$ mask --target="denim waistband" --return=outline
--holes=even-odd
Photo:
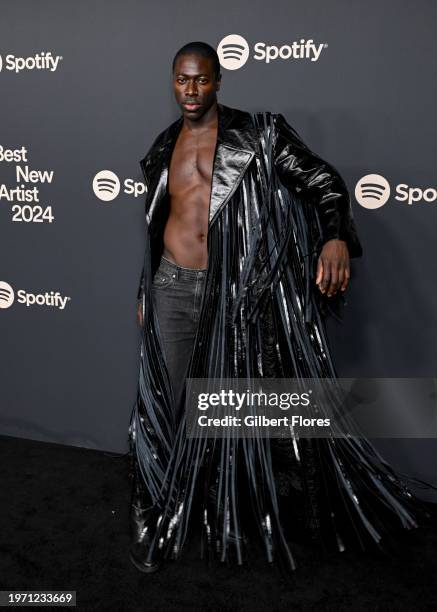
[[[163,255],[161,257],[159,268],[168,272],[175,276],[176,279],[189,279],[193,280],[202,279],[206,277],[207,268],[202,269],[198,269],[190,268],[183,267],[167,259]]]

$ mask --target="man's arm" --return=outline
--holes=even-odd
[[[322,232],[323,247],[319,259],[316,281],[322,292],[332,296],[339,289],[346,290],[349,277],[349,257],[361,257],[362,249],[357,233],[351,209],[350,197],[344,180],[335,168],[309,149],[297,133],[287,122],[282,114],[275,115],[276,135],[274,146],[274,163],[280,180],[291,189],[298,187],[311,193],[316,206]]]

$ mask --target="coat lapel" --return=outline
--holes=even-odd
[[[249,114],[218,103],[218,131],[213,166],[211,193],[209,209],[209,227],[213,223],[230,199],[238,187],[256,151],[256,136],[254,127]],[[163,203],[168,193],[168,179],[171,156],[178,136],[183,124],[183,116],[171,124],[165,132],[161,140],[154,145],[144,159],[140,162],[147,185],[147,195],[146,208],[149,224],[155,218]]]

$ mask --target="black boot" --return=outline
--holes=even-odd
[[[158,508],[153,504],[149,494],[144,484],[140,470],[136,460],[132,458],[131,467],[131,475],[133,480],[130,510],[130,546],[129,553],[130,559],[137,569],[145,573],[153,573],[159,570],[160,566],[160,562],[157,549],[150,555],[151,545],[153,541],[154,529],[159,513]]]

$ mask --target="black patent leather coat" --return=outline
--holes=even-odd
[[[317,298],[319,292],[314,283],[317,259],[324,241],[335,238],[346,240],[351,258],[363,254],[352,216],[350,200],[345,183],[334,167],[310,151],[281,114],[261,113],[254,115],[219,104],[218,136],[214,159],[208,233],[208,264],[198,326],[187,379],[336,378]],[[330,540],[342,547],[348,536],[361,546],[366,539],[378,541],[384,526],[400,517],[405,527],[415,523],[407,508],[412,499],[366,441],[352,438],[329,439],[286,439],[279,446],[262,437],[241,439],[225,436],[208,443],[206,439],[187,437],[187,411],[176,411],[164,356],[159,321],[153,307],[151,284],[163,250],[163,232],[169,212],[168,179],[171,154],[183,121],[182,116],[158,136],[141,163],[147,185],[145,258],[138,296],[142,303],[143,320],[138,394],[129,429],[131,448],[154,506],[147,532],[153,535],[151,547],[164,556],[178,557],[185,539],[194,497],[200,498],[202,529],[208,546],[225,560],[232,545],[239,561],[242,557],[244,519],[239,492],[244,482],[269,561],[278,555],[294,568],[293,554],[285,538],[278,499],[293,487],[291,465],[297,466],[298,490],[307,526],[318,538],[320,530],[327,530]],[[384,520],[377,514],[376,499],[384,506]]]

